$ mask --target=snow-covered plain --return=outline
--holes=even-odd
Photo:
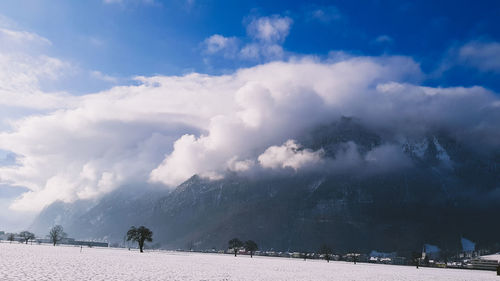
[[[86,248],[81,252],[79,247],[39,245],[28,245],[16,243],[0,243],[0,280],[106,280],[110,281],[119,280],[262,280],[371,280],[379,281],[398,280],[426,280],[475,281],[500,280],[495,272],[448,269],[417,268],[406,266],[399,266],[337,262],[326,263],[325,261],[278,258],[240,256],[236,258],[230,255],[166,252],[146,252],[142,254],[124,249]]]

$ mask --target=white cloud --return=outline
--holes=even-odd
[[[34,33],[29,32],[25,31],[20,31],[4,28],[0,28],[0,41],[2,41],[2,45],[0,48],[4,48],[10,45],[11,46],[13,45],[17,47],[21,45],[27,44],[31,44],[52,45],[51,41]]]
[[[333,6],[327,6],[325,7],[312,7],[306,14],[307,19],[310,20],[317,20],[324,23],[330,23],[334,21],[342,20],[342,16],[340,12],[337,7]]]
[[[500,43],[498,42],[476,40],[467,42],[462,45],[451,47],[443,58],[439,66],[430,76],[434,78],[438,78],[442,76],[444,72],[445,72],[456,67],[465,67],[470,69],[474,69],[480,72],[489,72],[497,74],[500,70]]]
[[[372,165],[378,170],[385,170],[389,171],[397,169],[411,166],[411,162],[409,158],[404,154],[400,144],[384,144],[374,148],[365,155],[365,160]]]
[[[322,150],[316,151],[312,151],[308,149],[301,149],[301,146],[294,140],[289,140],[280,146],[272,146],[266,149],[263,154],[259,155],[258,158],[259,163],[262,167],[274,169],[283,168],[291,168],[296,171],[305,166],[313,165],[321,162]]]
[[[90,71],[90,75],[94,78],[104,81],[112,83],[116,83],[118,82],[118,78],[113,76],[108,75],[96,70],[92,71]]]
[[[205,52],[211,55],[218,53],[223,53],[224,56],[229,57],[233,57],[237,53],[238,47],[238,40],[234,37],[225,37],[219,34],[215,34],[204,40]]]
[[[288,35],[293,22],[291,18],[287,17],[283,17],[278,15],[272,15],[274,16],[256,18],[251,21],[247,27],[247,31],[248,35],[255,39],[268,43],[276,43],[283,42]]]
[[[500,43],[496,42],[488,42],[472,41],[462,46],[458,51],[458,59],[459,63],[467,65],[478,69],[485,72],[489,71],[496,72],[500,72]]]
[[[279,60],[284,58],[285,52],[281,45],[275,44],[262,44],[252,43],[244,46],[240,51],[240,56],[242,59],[253,60],[258,60],[262,59],[271,60]]]
[[[260,47],[258,44],[252,43],[254,44],[248,44],[241,49],[240,51],[240,55],[245,59],[259,59],[261,51],[260,52]]]
[[[374,39],[376,40],[372,41],[377,44],[389,44],[393,43],[394,39],[391,37],[387,35],[381,35]]]
[[[240,48],[238,39],[234,37],[225,37],[219,34],[215,34],[204,40],[203,45],[205,46],[204,51],[207,55],[222,54],[224,58],[239,59],[255,61],[265,61],[280,60],[285,57],[285,51],[282,45],[289,33],[291,25],[294,22],[288,17],[283,17],[278,15],[274,15],[269,17],[261,17],[252,19],[247,26],[247,34],[251,41]]]
[[[40,90],[41,82],[53,81],[57,80],[67,72],[70,68],[68,64],[56,58],[47,56],[42,53],[44,47],[52,45],[49,40],[36,34],[32,33],[4,28],[0,28],[0,40],[2,43],[0,46],[0,105],[40,109],[52,109],[66,106],[73,100],[63,93],[45,93]]]
[[[239,157],[235,156],[229,160],[227,164],[227,166],[230,171],[239,172],[244,172],[250,170],[255,165],[255,161],[250,159],[244,160],[238,160],[238,158]]]

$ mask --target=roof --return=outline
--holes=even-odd
[[[497,260],[495,261],[500,262],[500,253],[496,253],[496,254],[481,256],[482,259],[493,260]]]

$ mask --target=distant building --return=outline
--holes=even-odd
[[[429,259],[435,259],[439,258],[440,254],[440,250],[437,246],[429,244],[424,244],[422,252],[422,260]]]
[[[291,257],[294,258],[302,258],[303,254],[299,252],[293,252],[292,254],[291,252]]]
[[[346,261],[352,262],[355,260],[358,262],[367,262],[369,261],[369,257],[365,254],[355,253],[348,253],[342,257]]]
[[[475,258],[470,261],[470,264],[467,265],[467,268],[483,270],[487,270],[496,271],[499,264],[497,260],[491,260],[479,258]]]
[[[58,244],[67,245],[83,246],[94,247],[109,247],[109,243],[107,242],[86,241],[82,241],[76,240],[73,238],[63,238],[62,240],[58,242]],[[51,239],[47,238],[39,238],[35,240],[38,243],[46,243],[50,244],[53,243]]]
[[[499,264],[500,262],[500,251],[499,253],[488,255],[484,255],[480,257],[480,258],[488,260],[494,260],[498,262]]]
[[[406,265],[407,263],[407,261],[405,257],[393,257],[391,260],[391,264],[396,265]]]
[[[475,250],[475,244],[474,242],[463,237],[461,237],[461,241],[463,252],[474,252]]]
[[[383,258],[391,258],[396,256],[396,253],[394,252],[388,252],[390,253],[384,252],[380,252],[373,250],[372,250],[369,255],[370,257]]]

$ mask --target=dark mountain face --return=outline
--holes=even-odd
[[[36,232],[45,230],[55,222],[62,223],[69,234],[77,238],[105,239],[121,242],[130,225],[146,225],[153,230],[155,244],[165,248],[226,248],[228,240],[234,237],[256,240],[261,249],[292,250],[317,250],[322,243],[328,243],[338,251],[369,251],[373,249],[405,253],[420,249],[425,242],[449,249],[458,249],[461,235],[479,243],[480,247],[489,247],[499,242],[500,226],[495,223],[500,212],[500,153],[481,154],[447,134],[440,132],[417,138],[397,138],[369,131],[357,122],[345,118],[340,122],[319,128],[300,140],[304,146],[313,150],[323,149],[325,157],[340,161],[349,161],[338,156],[348,143],[355,144],[360,157],[368,160],[373,149],[389,141],[398,147],[410,164],[389,167],[385,169],[363,160],[348,170],[334,172],[323,168],[305,172],[290,171],[252,176],[230,173],[222,180],[211,181],[194,176],[170,192],[159,189],[119,189],[94,203],[80,202],[71,204],[55,203],[44,210],[32,226]]]

